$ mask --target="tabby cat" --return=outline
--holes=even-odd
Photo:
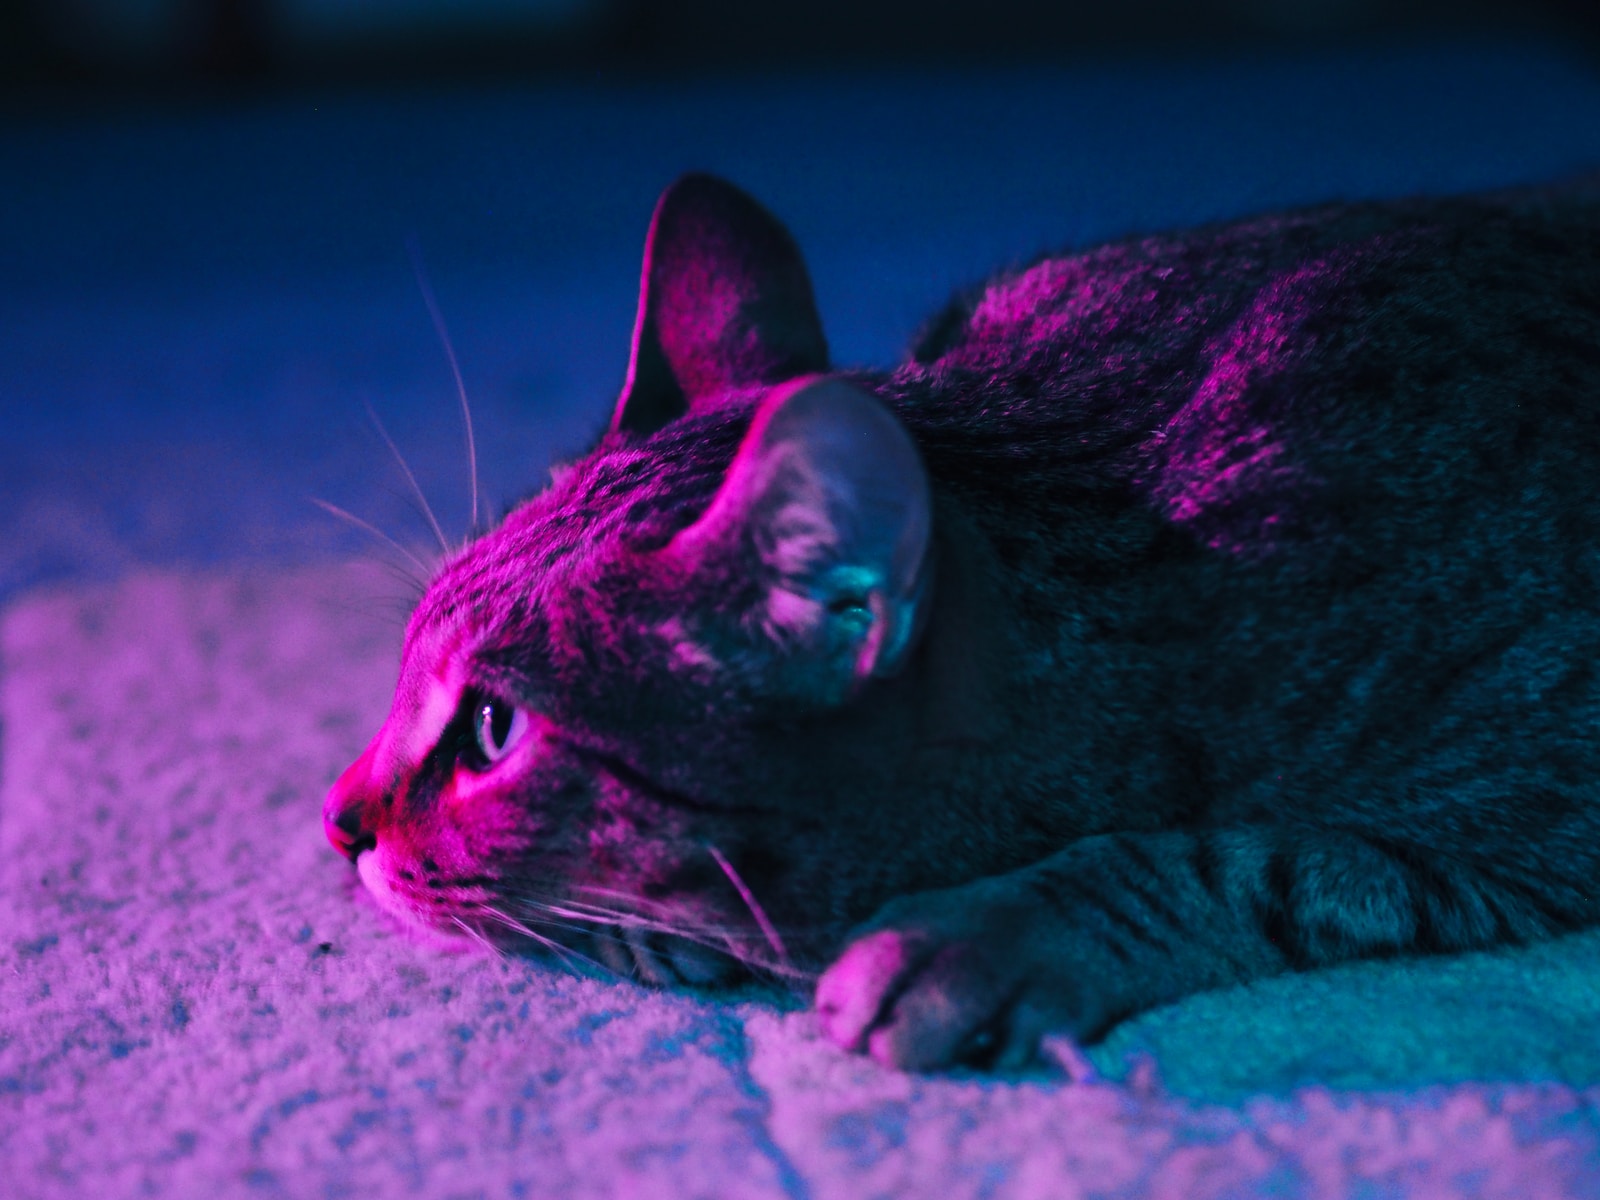
[[[441,567],[410,621],[392,714],[327,797],[325,831],[385,908],[418,926],[599,961],[649,982],[711,984],[753,971],[813,984],[821,1029],[838,1045],[905,1068],[1028,1063],[1046,1032],[1092,1040],[1126,1015],[1206,989],[1358,958],[1457,951],[1552,937],[1600,919],[1600,207],[1577,190],[1325,207],[1046,258],[956,298],[888,374],[833,369],[803,262],[789,233],[756,202],[720,179],[690,174],[663,193],[649,229],[631,361],[611,425],[592,450]]]

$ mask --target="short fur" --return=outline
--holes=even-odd
[[[799,251],[777,221],[727,183],[689,175],[665,192],[650,232],[630,377],[611,429],[592,451],[442,568],[412,618],[394,713],[327,801],[328,834],[390,908],[422,925],[589,954],[655,982],[721,980],[735,963],[817,981],[822,1028],[839,1044],[906,1067],[1026,1062],[1050,1030],[1090,1039],[1127,1014],[1201,990],[1362,957],[1457,951],[1555,936],[1600,918],[1600,206],[1577,191],[1327,207],[1050,257],[955,300],[892,373],[832,375]],[[491,764],[473,724],[516,712],[530,731]]]

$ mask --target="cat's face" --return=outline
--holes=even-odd
[[[411,620],[393,710],[371,745],[335,784],[324,809],[327,832],[383,906],[419,926],[504,941],[526,938],[601,957],[655,979],[712,980],[730,957],[773,967],[827,953],[847,923],[894,886],[886,870],[862,869],[862,849],[899,819],[869,802],[893,787],[897,749],[906,741],[906,673],[928,613],[932,540],[929,484],[913,442],[892,415],[861,388],[831,376],[804,269],[786,233],[750,200],[715,180],[690,176],[665,193],[652,223],[630,374],[612,429],[597,448],[441,569]]]

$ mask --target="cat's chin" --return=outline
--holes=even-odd
[[[382,847],[360,853],[356,863],[357,875],[370,897],[382,911],[404,928],[407,933],[432,946],[451,951],[470,949],[471,941],[461,931],[442,928],[428,919],[431,914],[425,913],[394,889],[383,870]]]
[[[410,916],[399,901],[382,870],[379,858],[380,850],[372,849],[361,853],[356,861],[357,875],[363,885],[380,907],[394,915],[405,917]]]
[[[430,947],[456,953],[484,948],[492,941],[497,951],[528,952],[566,964],[583,963],[651,987],[723,988],[750,978],[753,968],[725,950],[688,937],[636,927],[597,926],[588,934],[588,947],[559,949],[541,938],[507,936],[503,928],[490,935],[476,935],[465,928],[438,924],[435,911],[419,906],[402,891],[394,887],[387,876],[381,847],[361,853],[356,862],[357,876],[375,904],[409,934]]]

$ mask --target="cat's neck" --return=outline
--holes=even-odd
[[[1007,600],[997,585],[999,567],[983,533],[951,502],[940,502],[936,510],[933,598],[921,649],[909,669],[907,682],[916,712],[916,741],[920,749],[936,752],[975,748],[991,743],[1004,732],[1006,705],[1001,702],[1006,660],[1011,652]]]

